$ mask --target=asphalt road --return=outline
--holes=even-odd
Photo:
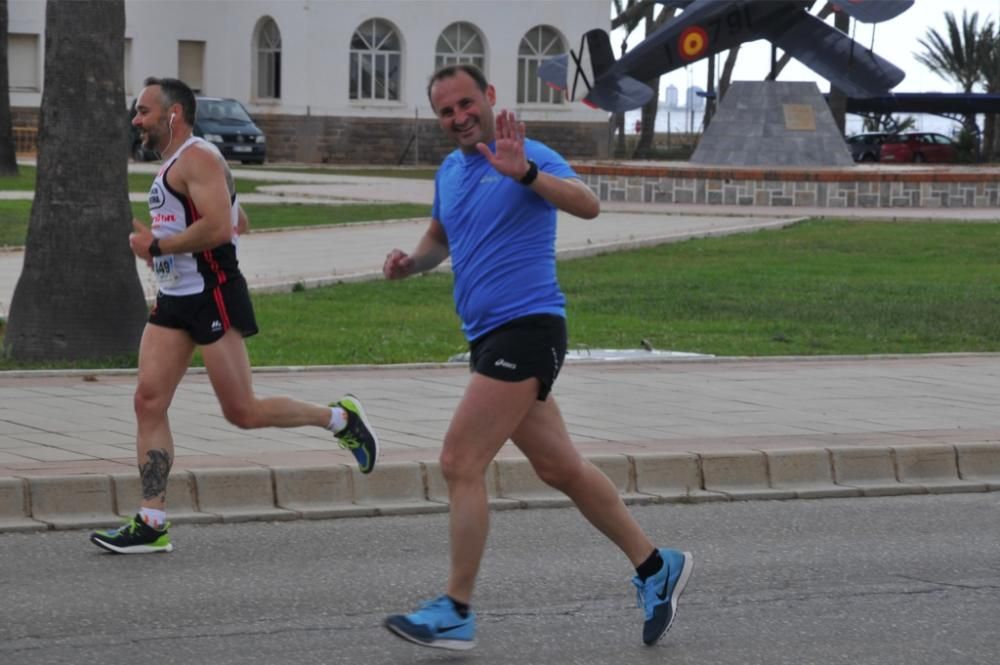
[[[697,566],[673,628],[657,648],[640,645],[641,611],[635,608],[628,563],[571,509],[497,512],[476,601],[480,619],[477,649],[463,654],[419,648],[393,637],[380,626],[382,618],[439,592],[446,571],[445,515],[176,527],[174,554],[122,557],[102,553],[87,542],[85,532],[0,535],[0,664],[73,663],[241,664],[384,663],[712,664],[995,665],[1000,657],[1000,493],[944,496],[636,507],[641,523],[665,543],[694,551]]]

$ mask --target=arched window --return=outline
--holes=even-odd
[[[254,60],[254,84],[253,97],[260,99],[279,99],[281,95],[281,36],[277,25],[271,17],[263,17],[258,23],[255,33],[254,44],[255,55]]]
[[[482,35],[476,27],[466,22],[455,22],[446,27],[437,40],[435,59],[435,69],[450,65],[464,63],[472,64],[485,71],[485,49]]]
[[[561,92],[552,89],[538,77],[538,66],[547,59],[567,52],[562,38],[556,30],[550,26],[540,25],[529,30],[520,41],[518,60],[518,84],[517,103],[562,104],[564,100]]]
[[[401,43],[396,31],[390,23],[381,19],[370,19],[357,28],[352,38],[350,48],[350,86],[349,95],[351,100],[399,100],[401,72]]]

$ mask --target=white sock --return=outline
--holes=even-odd
[[[348,415],[345,409],[338,406],[336,407],[331,407],[331,420],[328,429],[335,433],[336,433],[342,430],[347,426],[348,420]]]
[[[159,510],[144,507],[140,507],[140,517],[147,525],[156,529],[163,529],[166,522],[166,512]]]

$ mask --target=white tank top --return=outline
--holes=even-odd
[[[234,230],[231,241],[212,249],[193,253],[164,255],[153,258],[153,269],[160,292],[167,295],[180,296],[202,293],[240,276],[237,258],[237,247],[238,237],[235,231],[238,221],[238,207],[235,192],[231,196],[231,222]],[[168,185],[166,176],[170,169],[185,150],[199,142],[215,148],[199,137],[190,137],[161,167],[150,189],[148,200],[153,235],[157,238],[166,238],[180,233],[200,219],[201,215],[190,198],[179,193]]]

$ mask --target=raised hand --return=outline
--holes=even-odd
[[[504,109],[495,118],[495,153],[484,143],[477,144],[477,148],[496,170],[503,175],[519,180],[526,174],[529,168],[524,152],[525,123],[517,121],[514,112]]]

